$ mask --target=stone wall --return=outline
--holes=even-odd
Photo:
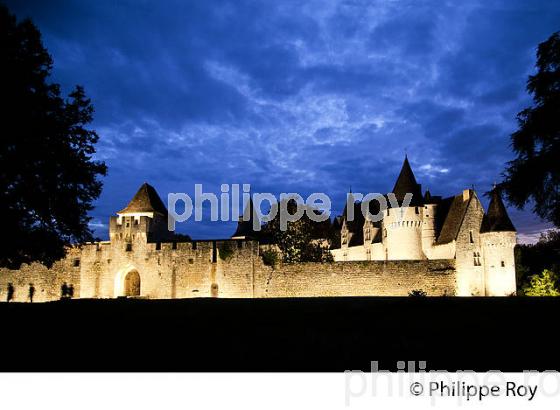
[[[483,259],[480,234],[480,228],[484,214],[484,209],[475,193],[469,200],[461,226],[456,239],[457,292],[458,296],[484,296],[485,292]]]
[[[255,297],[302,297],[325,296],[406,296],[413,290],[424,290],[429,296],[454,295],[456,283],[455,268],[454,260],[425,260],[421,261],[372,261],[321,263],[306,263],[280,266],[274,269],[266,266],[259,266],[255,271]]]
[[[288,264],[273,268],[264,265],[260,256],[258,242],[246,240],[206,241],[178,243],[148,243],[138,239],[130,244],[116,240],[112,242],[101,242],[70,249],[66,258],[56,263],[49,269],[39,264],[25,265],[19,270],[0,270],[0,299],[6,301],[8,282],[15,286],[14,301],[28,302],[29,284],[33,283],[36,290],[34,301],[40,302],[58,300],[61,294],[61,285],[65,282],[74,286],[76,298],[113,298],[125,295],[125,284],[127,276],[132,273],[140,278],[140,297],[155,299],[203,297],[244,298],[259,297],[326,296],[372,296],[379,295],[406,296],[411,291],[417,289],[425,291],[430,295],[454,295],[456,285],[454,260],[420,261],[383,261]]]
[[[61,288],[63,283],[74,286],[74,295],[79,298],[80,292],[80,250],[77,248],[70,248],[67,254],[67,257],[53,264],[50,269],[38,263],[34,263],[29,265],[25,264],[18,270],[0,269],[0,301],[5,302],[7,298],[7,294],[8,284],[12,283],[14,290],[13,301],[20,302],[28,302],[30,283],[35,289],[33,301],[42,302],[61,299]]]

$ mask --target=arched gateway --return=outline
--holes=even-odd
[[[138,271],[134,270],[129,272],[126,276],[124,280],[124,296],[141,296],[141,280]]]

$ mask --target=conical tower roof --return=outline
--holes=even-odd
[[[258,220],[258,216],[254,207],[251,196],[245,208],[243,215],[239,217],[237,228],[235,232],[232,236],[232,238],[237,238],[242,237],[246,238],[255,237],[256,233],[253,227],[253,221]],[[245,215],[249,215],[249,220],[244,220],[247,218],[244,218]]]
[[[418,206],[423,204],[423,199],[420,186],[416,181],[415,177],[408,160],[406,155],[399,175],[392,191],[395,195],[400,204],[404,199],[407,192],[413,194],[410,206]]]
[[[511,231],[515,232],[516,230],[508,215],[500,194],[498,188],[494,187],[491,193],[491,197],[487,213],[484,216],[481,228],[481,233],[490,232],[502,232]]]
[[[127,206],[122,210],[116,213],[121,214],[132,213],[155,212],[163,214],[167,214],[167,210],[165,206],[154,187],[146,183],[144,183],[139,189]]]

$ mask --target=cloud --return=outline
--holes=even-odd
[[[53,78],[67,91],[75,84],[83,84],[96,106],[95,128],[101,136],[97,155],[110,166],[104,190],[92,215],[100,223],[126,204],[144,180],[156,186],[164,198],[167,192],[193,192],[195,182],[218,193],[220,183],[251,183],[256,192],[324,192],[332,196],[334,209],[340,212],[348,186],[363,192],[386,192],[392,189],[406,150],[419,181],[435,195],[452,195],[473,184],[480,194],[490,188],[512,156],[508,135],[516,129],[515,114],[531,102],[523,89],[528,74],[532,72],[536,45],[558,29],[560,6],[556,1],[369,1],[213,1],[169,2],[55,1],[47,3],[38,1],[7,2],[18,17],[30,16],[43,32],[45,44],[55,59]],[[184,226],[193,237],[227,237],[233,225],[204,223]],[[512,212],[519,231],[529,236],[537,223],[524,212]]]

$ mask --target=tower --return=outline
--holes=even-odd
[[[422,209],[422,249],[425,255],[430,259],[432,258],[432,249],[436,240],[436,222],[437,204],[433,201],[429,190],[427,190],[424,199],[424,205]]]
[[[151,185],[144,183],[139,189],[127,206],[110,219],[110,241],[116,243],[120,242],[126,251],[132,250],[133,243],[138,242],[142,243],[165,240],[173,237],[173,232],[169,232],[167,228],[167,209],[156,191]]]
[[[505,296],[510,295],[516,292],[516,282],[514,249],[516,242],[516,231],[508,215],[500,194],[495,186],[491,193],[491,199],[489,205],[488,210],[483,219],[480,232],[483,253],[485,276],[485,294],[488,296]]]
[[[387,260],[412,260],[427,259],[422,249],[422,228],[423,200],[421,192],[421,186],[417,183],[406,155],[401,170],[394,187],[392,191],[399,203],[398,207],[393,207],[389,206],[384,212],[383,227],[383,239]],[[411,202],[406,206],[402,206],[404,200],[407,193],[412,194]]]
[[[258,232],[256,232],[253,225],[254,221],[258,221],[259,226],[260,224],[259,216],[254,208],[253,202],[251,197],[249,197],[249,201],[246,206],[242,215],[239,217],[236,231],[231,238],[234,239],[253,239],[257,238]]]

